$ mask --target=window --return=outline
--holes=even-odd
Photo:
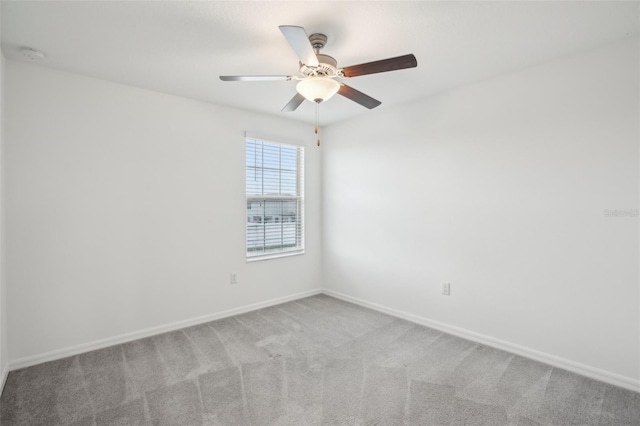
[[[246,241],[247,259],[255,259],[304,252],[304,148],[247,137],[245,141],[246,187]]]

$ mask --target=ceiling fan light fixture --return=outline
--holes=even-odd
[[[320,103],[329,99],[338,92],[340,85],[338,82],[331,78],[325,77],[311,77],[300,81],[296,86],[297,92],[308,100],[313,102]]]

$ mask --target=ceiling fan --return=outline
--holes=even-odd
[[[299,26],[284,25],[279,28],[299,58],[301,76],[289,75],[256,75],[234,76],[219,76],[222,81],[288,81],[295,80],[300,81],[296,87],[297,93],[281,111],[294,111],[306,99],[318,103],[328,100],[332,96],[337,93],[369,109],[379,106],[381,102],[343,83],[336,82],[335,78],[347,78],[376,73],[399,70],[417,66],[417,60],[412,54],[340,68],[337,67],[337,62],[333,57],[318,53],[327,44],[327,35],[317,33],[307,36],[305,29]]]
[[[327,100],[337,93],[369,109],[379,106],[381,102],[335,79],[348,78],[377,73],[416,67],[418,62],[413,54],[380,60],[342,68],[338,68],[336,60],[332,57],[319,52],[327,44],[327,35],[317,33],[307,36],[305,29],[299,26],[282,25],[278,27],[298,57],[300,76],[294,75],[255,75],[233,76],[219,76],[222,81],[298,81],[296,88],[297,93],[284,107],[281,111],[295,111],[305,99],[318,104]]]

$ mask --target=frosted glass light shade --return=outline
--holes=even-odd
[[[319,103],[327,100],[337,93],[340,87],[339,83],[333,79],[325,77],[311,77],[299,82],[296,87],[297,92],[310,101]]]

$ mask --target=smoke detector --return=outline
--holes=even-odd
[[[20,50],[23,56],[29,59],[30,60],[38,61],[39,60],[43,60],[45,57],[44,53],[38,50],[32,48],[24,47],[20,49]]]

